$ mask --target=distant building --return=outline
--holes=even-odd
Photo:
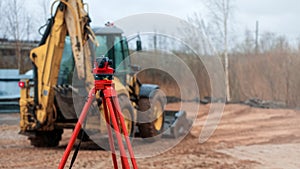
[[[0,65],[0,69],[17,69],[18,67],[17,60],[15,46],[16,46],[16,42],[11,40],[5,39],[0,39],[0,58],[1,60]],[[22,58],[23,62],[24,72],[21,73],[23,73],[30,69],[31,69],[31,65],[29,57],[30,51],[33,48],[39,45],[37,41],[22,41],[20,42],[21,46],[21,52],[23,59]]]

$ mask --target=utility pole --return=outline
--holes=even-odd
[[[259,21],[256,21],[256,25],[255,38],[255,53],[258,54],[259,50],[258,46],[259,47],[258,45],[260,44],[258,44],[259,34]]]
[[[224,36],[224,52],[225,70],[225,81],[226,89],[227,99],[226,97],[227,102],[230,102],[231,100],[230,86],[229,71],[229,66],[228,49],[228,28],[229,10],[229,0],[224,0],[222,1],[223,6],[223,10],[225,11],[223,14],[223,18]]]

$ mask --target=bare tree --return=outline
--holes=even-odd
[[[276,36],[276,34],[272,32],[265,32],[261,35],[260,42],[260,51],[263,53],[271,51],[275,48]]]
[[[233,51],[235,53],[247,54],[251,54],[255,52],[253,51],[257,51],[256,50],[255,40],[252,33],[249,29],[246,29],[244,35],[245,36],[244,40],[240,43],[238,43]]]
[[[23,68],[22,47],[23,43],[22,42],[26,37],[28,41],[32,32],[33,23],[32,22],[32,18],[26,11],[24,7],[24,4],[22,0],[8,0],[4,2],[6,7],[5,10],[5,16],[4,18],[6,23],[5,24],[8,38],[13,40],[15,47],[15,54],[17,58],[18,68],[20,73],[21,73]]]
[[[290,52],[292,48],[286,37],[287,36],[282,35],[278,35],[272,32],[266,31],[268,32],[264,32],[261,36],[260,42],[259,47],[260,45],[260,51],[264,53],[269,52],[274,52],[272,53],[281,52]]]
[[[298,48],[297,47],[299,53],[300,51],[300,37],[298,37],[297,40],[297,46]]]
[[[216,33],[218,33],[221,39],[223,46],[223,53],[225,68],[225,79],[226,87],[227,101],[231,100],[230,90],[229,77],[229,70],[228,49],[228,44],[229,23],[231,16],[232,18],[233,7],[232,0],[209,0],[205,2],[209,12],[212,20],[211,20],[215,28]]]
[[[5,38],[5,33],[4,24],[4,20],[2,19],[0,19],[0,38]],[[5,17],[3,16],[4,14],[3,10],[4,10],[3,4],[3,0],[1,0],[0,3],[0,16],[1,18]]]
[[[26,40],[29,41],[30,41],[30,37],[32,33],[32,28],[33,22],[32,18],[28,15],[27,17],[26,15],[25,21],[26,35]]]
[[[282,35],[280,37],[279,35],[276,39],[276,49],[281,52],[286,52],[286,53],[291,51],[291,49],[288,39],[287,40],[286,36]]]
[[[19,72],[20,72],[22,60],[21,59],[21,41],[20,43],[21,37],[20,22],[22,14],[20,9],[21,7],[22,6],[18,4],[17,0],[6,1],[7,9],[6,8],[7,17],[6,15],[7,23],[7,30],[9,34],[15,42],[15,46],[16,56],[18,59],[18,66]]]
[[[218,38],[216,38],[215,33],[210,22],[205,22],[204,18],[202,17],[201,13],[194,12],[193,14],[187,17],[187,23],[189,24],[183,23],[183,25],[187,25],[183,29],[179,30],[182,37],[182,40],[188,43],[191,49],[199,55],[202,56],[211,56],[216,54],[216,52],[219,53],[220,45]],[[185,46],[182,47],[186,53],[190,53],[190,51],[185,49]]]
[[[41,9],[42,10],[40,10],[42,18],[41,16],[40,19],[41,19],[40,22],[42,22],[42,24],[47,22],[47,21],[50,16],[50,9],[49,11],[50,7],[50,3],[49,0],[39,0],[39,5]]]
[[[188,44],[192,45],[191,47],[199,54],[204,55],[208,55],[212,53],[210,50],[210,41],[207,39],[206,34],[210,34],[208,35],[211,36],[209,26],[205,25],[204,23],[204,19],[202,18],[200,13],[196,13],[196,11],[192,16],[188,16],[187,21],[193,25],[194,27],[187,26],[183,32],[182,33],[186,41],[191,42]]]

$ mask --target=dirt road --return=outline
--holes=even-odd
[[[213,136],[207,142],[200,144],[198,138],[202,128],[209,109],[209,105],[199,107],[200,111],[191,131],[183,141],[172,149],[160,155],[148,158],[141,158],[137,161],[140,168],[162,168],[166,169],[176,168],[193,169],[191,168],[210,169],[259,169],[263,168],[270,169],[296,169],[300,168],[300,111],[292,110],[271,110],[251,108],[247,106],[239,105],[226,105],[221,122]],[[39,149],[32,147],[26,137],[18,135],[18,114],[2,114],[0,117],[0,168],[21,168],[25,169],[34,168],[56,168],[67,144],[71,131],[65,131],[59,147],[50,149]],[[110,153],[103,151],[94,149],[84,144],[78,156],[75,164],[73,168],[112,168]]]

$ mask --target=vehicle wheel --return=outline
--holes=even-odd
[[[55,147],[59,145],[59,141],[61,140],[63,131],[62,129],[50,131],[38,131],[35,136],[29,137],[31,144],[32,145],[36,147]]]
[[[164,104],[163,99],[161,94],[157,91],[155,91],[153,96],[149,99],[150,98],[141,98],[138,103],[139,105],[139,115],[138,113],[139,119],[139,128],[140,136],[143,138],[149,138],[145,140],[151,142],[155,141],[154,137],[162,133],[163,132],[164,124],[164,112],[163,114]]]
[[[120,102],[121,111],[123,115],[125,123],[126,128],[128,133],[128,136],[132,137],[134,133],[134,111],[130,101],[128,97],[124,95],[120,95],[119,97],[118,95],[119,104]]]

